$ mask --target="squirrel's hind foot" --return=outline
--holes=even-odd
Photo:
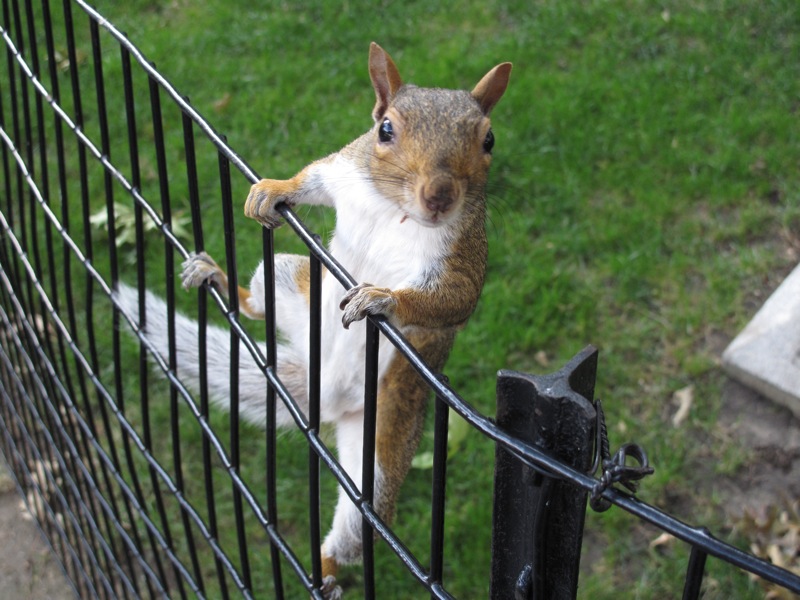
[[[182,284],[185,289],[197,288],[207,281],[211,284],[223,289],[227,286],[227,278],[223,271],[209,255],[204,252],[190,254],[189,258],[183,262],[181,276]]]
[[[331,575],[326,575],[323,579],[321,590],[325,600],[340,600],[343,596],[343,591],[341,587],[337,585],[335,576]]]

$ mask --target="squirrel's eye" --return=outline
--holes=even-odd
[[[483,148],[485,152],[490,153],[494,146],[495,141],[493,133],[491,129],[486,133],[487,134],[483,143]]]
[[[378,133],[380,142],[388,142],[393,139],[394,135],[392,124],[390,120],[387,118],[383,120]]]

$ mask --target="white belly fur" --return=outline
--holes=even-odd
[[[450,243],[447,227],[423,227],[411,219],[403,219],[404,214],[393,201],[379,194],[368,178],[349,161],[340,157],[321,168],[333,171],[322,175],[325,182],[345,182],[344,187],[326,183],[327,190],[333,198],[336,211],[336,226],[330,248],[332,253],[357,281],[395,290],[422,283],[426,273],[430,273],[445,256]],[[365,322],[353,323],[349,329],[344,329],[341,320],[342,312],[338,305],[346,291],[333,276],[327,275],[322,281],[322,336],[321,403],[323,421],[334,421],[344,414],[360,410],[363,406],[365,346]],[[395,355],[395,347],[381,337],[379,359],[379,382]]]

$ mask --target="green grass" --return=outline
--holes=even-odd
[[[487,281],[479,308],[459,338],[446,370],[455,388],[482,412],[493,414],[495,374],[501,367],[536,373],[557,368],[589,342],[601,348],[598,395],[603,398],[614,448],[631,439],[646,447],[657,474],[642,484],[641,498],[665,508],[692,506],[681,518],[706,524],[723,536],[729,529],[714,498],[695,497],[695,486],[709,473],[695,470],[701,459],[735,467],[747,458],[728,442],[712,448],[701,442],[715,432],[722,383],[716,339],[731,339],[796,260],[800,241],[800,130],[797,126],[800,88],[800,15],[794,2],[533,2],[385,3],[380,7],[358,0],[339,6],[310,3],[161,2],[137,0],[124,3],[101,1],[97,5],[161,70],[264,177],[287,178],[312,160],[336,150],[369,127],[373,96],[366,70],[367,43],[375,39],[392,54],[405,79],[421,85],[469,88],[494,64],[508,60],[515,64],[509,90],[492,115],[497,142],[490,191],[490,255]],[[661,598],[679,595],[688,552],[679,545],[657,552],[646,545],[659,534],[617,510],[587,518],[593,545],[610,547],[592,564],[585,564],[581,598]],[[488,588],[493,447],[471,432],[449,464],[445,585],[459,598],[483,598]],[[282,529],[304,552],[305,494],[304,447],[298,435],[285,433],[279,441],[280,481]],[[415,470],[404,487],[397,523],[398,533],[425,561],[428,535],[429,472]],[[382,545],[378,544],[380,598],[422,597],[421,592]],[[740,573],[711,561],[709,597],[760,597],[760,592]],[[207,249],[221,258],[224,248],[213,176],[207,182],[201,170]],[[255,268],[260,254],[260,230],[237,211],[237,253],[241,274]],[[259,485],[264,436],[246,427],[241,440],[247,479]],[[693,383],[696,401],[686,425],[676,429],[669,424],[673,391]],[[261,594],[269,589],[267,541],[253,539],[249,548]],[[219,471],[220,527],[226,535],[234,528],[225,479]],[[115,134],[125,131],[121,92],[108,93]],[[180,118],[166,108],[167,137],[180,145]],[[197,455],[201,438],[186,426],[184,459]],[[316,229],[330,230],[332,215],[303,209]],[[147,247],[150,264],[157,264],[164,247],[155,235]],[[287,230],[276,236],[281,249],[301,250]],[[154,159],[143,164],[144,187],[155,185]],[[194,464],[189,487],[200,494],[202,469]],[[243,201],[248,184],[235,176],[234,197]],[[169,423],[167,406],[153,406],[154,420]],[[156,454],[170,457],[166,436],[158,439]],[[118,74],[115,51],[108,51],[110,79]],[[552,366],[544,369],[533,356],[544,351]],[[357,598],[358,568],[348,573]],[[126,156],[123,137],[111,155]],[[227,418],[217,414],[213,423],[225,431]],[[164,279],[155,269],[149,275],[157,288]],[[152,398],[166,393],[156,382]],[[176,191],[172,201],[189,209]],[[325,491],[331,498],[333,483],[326,478]],[[99,199],[102,181],[94,179]],[[133,267],[123,277],[133,282]]]

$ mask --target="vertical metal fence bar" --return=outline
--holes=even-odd
[[[19,88],[22,101],[17,105],[22,107],[22,136],[20,150],[27,169],[32,177],[36,177],[35,164],[33,158],[33,128],[31,121],[30,99],[28,95],[28,80],[21,65],[18,65],[20,80]],[[38,251],[35,244],[32,253],[29,233],[32,228],[35,232],[35,225],[30,223],[31,217],[35,218],[35,214],[25,214],[29,210],[34,211],[31,201],[32,193],[25,193],[25,187],[22,183],[21,174],[18,170],[18,180],[21,184],[17,194],[19,205],[19,225],[17,229],[17,236],[21,243],[23,251],[26,255],[33,256],[35,265],[38,258]],[[18,0],[13,0],[11,6],[14,22],[14,31],[16,35],[16,49],[20,56],[25,56],[25,39]],[[36,315],[35,301],[33,294],[33,285],[26,276],[25,280],[27,291],[26,301],[30,311]],[[37,273],[41,273],[41,269],[37,269]],[[28,200],[26,205],[25,200],[26,196]]]
[[[67,283],[62,279],[59,285],[56,263],[56,251],[53,239],[52,226],[50,219],[45,219],[45,226],[47,254],[51,285],[50,290],[52,302],[57,313],[62,314],[60,289]],[[63,189],[62,185],[64,176],[63,137],[60,120],[56,117],[54,121],[54,135],[58,176],[58,184],[57,189]],[[73,384],[69,361],[63,338],[58,335],[57,342],[61,373],[70,394],[74,398],[76,394]],[[50,21],[49,5],[47,0],[42,1],[42,25],[45,31],[45,61],[49,64],[53,59],[53,50],[52,27]],[[42,161],[42,172],[46,174],[47,162],[43,140],[40,140]],[[45,196],[52,206],[56,202],[55,198],[56,194],[50,195],[49,190],[45,188]],[[28,2],[30,27],[35,31],[31,2]],[[55,68],[55,64],[49,67],[50,78],[52,83]],[[45,126],[43,117],[39,124],[40,130],[44,131]],[[58,97],[57,90],[54,90],[54,98]]]
[[[60,296],[59,289],[67,283],[62,279],[61,285],[58,284],[56,265],[56,253],[52,237],[52,226],[49,220],[45,220],[48,263],[48,268],[51,278],[51,296],[55,309],[61,314]],[[52,64],[54,54],[52,34],[52,28],[48,0],[42,0],[42,24],[45,31],[46,61],[49,66],[49,72],[53,97],[58,101],[59,96],[57,86],[52,86],[55,72],[56,65]],[[63,147],[63,133],[59,119],[55,116],[53,128],[56,152],[56,160],[58,175],[58,190],[64,190],[65,186]],[[58,337],[58,342],[61,370],[70,395],[75,396],[70,369],[63,338]],[[42,172],[46,173],[47,163],[43,140],[40,140],[41,152]],[[52,205],[56,202],[50,195],[45,174],[44,181],[44,195]],[[34,19],[30,2],[28,2],[30,28],[35,30],[33,23]],[[44,118],[39,124],[40,130],[44,131]]]
[[[169,212],[169,182],[167,178],[167,169],[164,145],[164,135],[161,118],[161,106],[157,82],[152,77],[148,79],[150,92],[150,109],[153,126],[153,141],[155,145],[159,187],[161,192],[162,208]],[[156,507],[160,516],[162,531],[169,547],[174,548],[171,529],[169,524],[170,520],[165,508],[163,499],[157,489],[158,484],[155,476],[155,472],[151,470],[153,481],[153,486],[156,490]],[[170,327],[169,355],[168,360],[170,370],[175,371],[175,336],[173,323]],[[175,315],[175,298],[170,296],[172,281],[168,276],[167,289],[167,311],[169,315]],[[173,569],[181,598],[186,598],[186,592],[177,567],[173,565]],[[168,270],[172,260],[172,251],[165,239],[165,260]],[[175,412],[173,399],[174,387],[170,385],[170,416],[174,427],[174,417]],[[179,441],[173,439],[173,450]],[[169,214],[161,216],[166,220]],[[152,446],[147,447],[151,450]]]
[[[9,118],[8,122],[4,116],[2,125],[4,130],[10,131],[11,138],[16,145],[19,138],[18,129],[16,103],[16,83],[14,57],[11,48],[6,43],[5,48],[7,76],[8,78]],[[13,201],[14,195],[11,185],[11,170],[6,169],[6,194],[4,198],[6,214],[11,227],[15,227],[15,211]],[[6,34],[10,34],[10,20],[8,0],[3,0],[2,4],[3,20],[3,28]],[[20,277],[16,276],[12,282],[15,286]],[[4,146],[4,154],[8,155],[7,150]]]
[[[3,114],[3,126],[4,130],[10,129],[12,138],[17,145],[19,140],[19,131],[17,115],[17,98],[14,59],[11,48],[6,46],[7,69],[9,97],[8,121]],[[10,226],[14,227],[16,222],[14,200],[20,192],[21,177],[15,168],[12,172],[8,167],[8,153],[4,144],[4,156],[6,163],[6,194],[4,198],[5,210]],[[11,280],[16,290],[21,285],[21,281],[17,261],[10,258],[5,261],[5,266],[13,274]],[[3,0],[3,26],[5,31],[9,33],[10,21],[8,0]],[[12,179],[16,181],[16,186],[12,186]]]
[[[70,77],[75,123],[78,128],[83,127],[84,119],[80,83],[78,72],[78,63],[71,6],[70,0],[63,0],[64,22],[68,57],[70,68]],[[84,246],[83,251],[86,260],[91,263],[93,259],[93,248],[89,218],[90,212],[88,169],[86,150],[81,142],[77,141],[79,172],[79,182]],[[85,329],[93,371],[97,372],[97,356],[94,332],[93,297],[94,283],[91,273],[86,271],[85,276],[84,307]],[[99,408],[114,465],[119,466],[105,405],[100,398]],[[119,513],[108,470],[102,467],[100,471],[102,475],[107,496],[113,511],[114,519],[119,519]],[[97,436],[96,421],[89,394],[84,395],[84,409],[93,435]],[[79,368],[79,377],[83,377],[83,371]]]
[[[2,151],[2,161],[4,178],[3,179],[3,188],[4,194],[0,201],[0,207],[7,215],[11,222],[11,217],[9,207],[12,196],[11,181],[11,173],[8,155],[8,149],[5,144],[2,144],[1,153]],[[5,81],[0,81],[0,128],[4,130],[7,128],[3,97],[3,90]],[[8,262],[4,260],[4,265]]]
[[[9,208],[12,204],[11,199],[13,195],[12,191],[11,176],[11,168],[9,158],[9,149],[6,144],[0,144],[0,155],[2,156],[3,182],[3,195],[0,199],[0,213],[5,214],[9,222],[11,222],[11,217]],[[15,274],[11,272],[10,266],[11,260],[8,254],[6,240],[4,236],[0,238],[0,269],[4,272],[11,282],[16,280]],[[4,85],[5,81],[0,81],[0,130],[6,131],[7,127],[7,123],[5,118]],[[0,329],[0,340],[7,341],[9,333]]]
[[[30,118],[28,90],[25,75],[21,68],[10,63],[10,70],[19,69],[20,75],[20,82],[19,86],[20,96],[19,102],[13,97],[12,104],[13,116],[15,123],[15,137],[14,142],[24,155],[26,164],[31,165],[33,148]],[[21,174],[17,169],[17,180],[18,184],[17,195],[17,229],[20,233],[19,237],[24,252],[29,252],[28,235],[28,227],[26,214],[25,189]],[[14,0],[11,7],[14,23],[13,30],[16,36],[16,45],[18,52],[22,52],[24,47],[24,37],[22,31],[18,2]],[[29,310],[33,308],[33,295],[31,282],[24,277],[24,288],[26,292],[23,303]],[[20,118],[18,110],[22,112],[22,131],[20,132],[19,124]],[[7,18],[7,30],[12,31],[12,22]],[[22,291],[23,285],[20,283],[20,292]]]
[[[91,233],[91,206],[90,189],[85,152],[79,142],[83,158],[81,165],[81,192],[82,214],[82,229],[84,236],[84,255],[89,263],[94,263],[94,246]],[[99,372],[99,364],[95,331],[94,316],[95,281],[87,270],[84,297],[85,302],[84,309],[85,325],[87,336],[89,361],[94,372]],[[81,108],[81,93],[77,54],[74,38],[74,24],[71,17],[64,19],[67,23],[68,47],[73,88],[73,101],[76,108],[76,117],[80,116],[80,122],[76,121],[78,127],[84,126],[84,116]],[[111,437],[111,427],[106,408],[103,402],[99,399],[99,409],[104,429],[115,469],[119,468],[119,462],[116,450],[116,445]],[[70,3],[65,0],[65,9]],[[109,486],[109,494],[113,489]],[[104,476],[109,476],[104,471]]]
[[[6,50],[9,97],[9,121],[3,120],[3,127],[11,130],[11,137],[18,148],[20,139],[18,119],[16,82],[14,58],[11,48],[7,45]],[[18,170],[14,168],[12,177],[12,170],[7,171],[5,206],[6,212],[10,226],[14,227],[18,219],[16,217],[17,209],[13,203],[21,192],[22,178]],[[21,289],[21,280],[17,260],[9,259],[5,264],[13,272],[12,283],[15,289]],[[4,29],[9,35],[11,23],[9,12],[8,0],[3,0],[3,15]],[[4,146],[4,155],[7,160],[7,152]],[[12,187],[12,179],[17,183]]]
[[[45,139],[45,127],[41,94],[35,94],[36,116],[36,127],[38,135],[39,162],[40,164],[38,182],[43,200],[50,202],[47,152],[48,145]],[[76,526],[75,533],[87,532],[91,542],[91,548],[81,548],[94,554],[103,565],[99,567],[109,573],[113,571],[112,566],[116,566],[116,559],[113,552],[110,565],[108,556],[100,551],[102,532],[96,527],[90,526],[85,520],[85,515],[78,511],[77,518],[80,522]],[[54,260],[55,256],[52,240],[52,226],[50,220],[45,220],[45,238],[51,293],[56,311],[61,311],[58,302],[58,288]],[[36,78],[40,77],[39,58],[36,37],[35,20],[31,1],[25,1],[25,11],[30,49],[31,71]],[[31,231],[33,247],[34,265],[40,277],[44,276],[39,255],[39,237],[37,224],[40,216],[38,203],[32,193],[30,199]],[[59,335],[58,340],[63,370],[60,377],[66,377],[68,388],[72,388],[62,339]],[[49,431],[64,431],[64,425],[53,421],[51,411],[40,408],[40,413],[46,415]],[[69,457],[74,471],[74,461],[76,457],[64,451],[61,445],[61,435],[55,438],[56,447],[49,449],[58,452],[62,462],[65,455]],[[55,357],[50,337],[46,335],[44,339],[47,356]],[[59,396],[50,387],[48,393],[41,401],[52,405],[53,400]],[[40,296],[40,312],[44,324],[49,316],[44,304],[44,299]],[[64,511],[73,509],[65,500]],[[132,572],[133,566],[128,556],[128,567]],[[127,589],[123,587],[123,594],[127,595]],[[62,468],[68,473],[66,465]],[[116,541],[112,536],[111,541]]]
[[[42,263],[39,249],[40,245],[37,209],[37,203],[32,193],[25,194],[19,189],[21,234],[24,241],[29,233],[25,226],[24,211],[21,201],[25,195],[28,199],[30,234],[30,246],[32,250],[33,264],[37,273],[42,274]],[[21,79],[20,84],[25,135],[25,154],[29,172],[35,176],[33,127],[31,123],[30,108],[31,101],[28,97],[28,83],[20,66]],[[45,136],[43,110],[41,97],[35,93],[33,101],[36,112],[36,130],[39,152],[39,176],[46,198],[48,186]],[[36,77],[40,73],[36,40],[33,30],[33,17],[30,3],[26,2],[25,9],[29,47],[27,58],[31,65],[31,71]],[[13,12],[19,53],[25,53],[25,41],[23,33],[23,24],[18,2],[13,2]],[[43,329],[47,327],[47,316],[39,297],[39,313]],[[36,394],[35,397],[41,410],[52,394]],[[49,335],[45,337],[44,342],[47,354],[53,357],[54,353]],[[55,449],[46,447],[42,450],[48,453],[47,463],[40,461],[39,465],[53,464],[52,455]],[[28,300],[32,308],[34,302],[31,281],[27,280]],[[32,423],[36,437],[41,445],[43,432]],[[66,535],[75,536],[78,532],[67,524]],[[80,553],[92,552],[86,546],[79,546]],[[21,181],[18,170],[18,181]]]
[[[78,130],[82,129],[84,122],[83,109],[80,88],[80,83],[74,29],[74,24],[71,6],[71,0],[61,0],[64,14],[64,22],[70,78],[70,84],[73,108],[73,122]],[[82,207],[82,229],[84,245],[83,253],[87,261],[91,262],[93,257],[90,231],[87,226],[88,222],[88,170],[86,149],[80,140],[76,140],[79,170],[79,180],[80,200]],[[91,294],[91,276],[87,271],[86,275],[86,298]],[[91,323],[91,314],[85,310],[88,317],[86,322]]]
[[[61,206],[61,225],[68,234],[70,229],[69,194],[62,122],[58,115],[54,115],[55,142],[58,168],[58,183]],[[57,104],[61,100],[50,5],[48,0],[42,0],[42,6],[47,52],[47,59],[52,97]],[[73,338],[79,339],[74,300],[70,252],[65,238],[61,249],[62,257],[62,283],[66,306],[67,319]],[[88,403],[88,392],[85,379],[76,364],[76,378],[78,382],[79,396],[70,382],[72,369],[64,357],[64,369],[70,396],[80,400],[84,403]],[[81,456],[85,458],[90,456],[88,441],[82,436],[78,435],[73,425],[72,419],[66,419],[72,439],[79,440],[81,451]],[[94,502],[90,506],[94,519],[98,522],[98,511],[108,539],[114,540],[111,525],[105,512],[96,510]],[[91,476],[91,481],[95,483],[99,482],[94,461],[87,460]],[[79,480],[84,490],[88,494],[86,479],[80,476]],[[63,352],[62,336],[58,337]]]
[[[54,99],[59,100],[58,80],[54,55],[53,32],[48,0],[42,0],[42,22],[45,33],[46,57]],[[57,280],[58,271],[55,265],[56,254],[52,238],[52,225],[49,220],[45,220],[45,231],[49,273],[51,282],[50,293],[54,308],[57,313],[61,313],[59,288]],[[58,179],[58,188],[61,194],[61,200],[66,206],[67,198],[66,169],[64,157],[64,147],[63,132],[60,120],[57,116],[54,120],[54,130]],[[39,122],[40,137],[39,141],[42,182],[42,194],[45,200],[52,203],[54,199],[50,196],[47,172],[48,157],[46,151],[47,146],[42,135],[45,127],[44,118],[40,115]],[[77,397],[75,389],[63,337],[57,335],[57,340],[62,374],[71,397]],[[39,76],[37,52],[34,46],[35,30],[32,4],[29,0],[26,5],[31,51],[35,61],[33,67],[34,75]],[[98,530],[102,540],[103,535],[108,536],[114,545],[114,538],[110,535],[111,527],[105,514],[98,512],[93,502],[88,504],[91,517],[95,523],[102,522],[105,526],[105,534]],[[71,295],[71,282],[68,277],[61,283],[67,291],[67,312],[74,324],[74,311]],[[65,419],[66,434],[72,439],[80,439],[71,419]],[[77,481],[85,498],[91,498],[89,486],[84,478],[78,476]],[[69,459],[71,472],[77,472],[76,460],[79,458],[72,453],[62,451],[62,455]],[[68,274],[69,257],[63,246],[64,260]],[[41,109],[41,96],[37,94],[37,115]],[[104,553],[101,557],[107,570],[109,557]],[[88,456],[88,446],[84,445],[84,456]],[[81,385],[81,391],[85,399],[85,386]],[[79,518],[83,520],[83,514],[78,514]],[[96,482],[96,474],[93,470],[93,475]],[[78,378],[82,385],[83,380]]]
[[[167,228],[172,229],[172,213],[167,160],[159,89],[154,80],[150,79],[151,100],[153,109],[154,137],[159,178],[162,218]],[[165,260],[168,339],[169,351],[169,362],[171,370],[177,370],[177,354],[175,320],[176,305],[175,300],[175,279],[174,254],[169,238],[165,237],[164,244]],[[175,386],[170,386],[170,412],[171,440],[176,487],[180,493],[184,493],[183,463],[181,455],[181,438],[180,431],[178,394]],[[196,582],[200,590],[204,591],[204,581],[197,554],[190,521],[187,512],[181,508],[181,516],[186,544],[190,557]]]
[[[138,191],[141,186],[141,173],[140,169],[137,126],[132,75],[129,52],[121,46],[121,61],[123,76],[123,87],[128,137],[128,148],[131,173],[131,182],[133,189]],[[140,326],[146,326],[147,319],[144,300],[144,292],[146,288],[146,262],[143,211],[139,203],[134,203],[135,246],[137,255],[137,288],[139,293],[138,304]],[[148,388],[148,369],[147,354],[144,343],[140,341],[138,351],[139,393],[139,405],[142,409],[142,419],[145,436],[149,440],[149,416],[145,407],[149,407]],[[148,541],[160,582],[167,582],[160,554],[152,532],[147,530]],[[138,476],[133,476],[132,481],[134,492],[140,506],[145,506],[143,491]],[[152,597],[154,593],[151,580],[147,578],[148,591]],[[138,537],[138,528],[131,524],[134,531]]]
[[[707,553],[696,546],[692,546],[686,575],[682,599],[685,600],[697,600],[700,596],[707,557]],[[704,527],[703,532],[707,534],[711,533]]]
[[[380,333],[371,317],[366,322],[364,412],[363,436],[362,472],[361,493],[362,501],[373,505],[374,499],[376,430],[378,395],[378,368]],[[374,541],[374,531],[365,517],[362,521],[362,533],[364,592],[365,598],[370,599],[375,598]]]
[[[310,433],[318,434],[320,425],[320,388],[322,307],[321,302],[321,282],[322,274],[320,260],[311,252],[310,257],[309,338],[308,410],[308,425]],[[309,531],[312,567],[312,585],[318,589],[322,586],[322,569],[320,551],[321,538],[320,511],[320,459],[313,447],[309,445],[308,452],[309,500]]]
[[[265,297],[266,369],[275,373],[277,362],[277,340],[275,294],[275,264],[274,236],[272,230],[262,227],[262,245]],[[277,452],[276,395],[274,387],[268,382],[266,396],[266,422],[265,426],[266,446],[266,507],[268,526],[277,529],[278,525],[277,516]],[[274,542],[270,546],[274,588],[276,600],[282,600],[284,596],[282,574],[279,549]]]
[[[107,112],[102,52],[98,26],[94,20],[90,20],[90,35],[94,67],[98,119],[101,141],[101,150],[106,158],[111,159],[111,145]],[[107,221],[109,262],[112,286],[116,287],[119,278],[113,180],[109,171],[104,169],[104,187]],[[122,381],[122,357],[120,343],[120,316],[117,310],[113,308],[111,340],[114,370],[113,378],[116,401],[124,414],[125,396]],[[138,478],[128,436],[122,435],[122,444],[130,478],[138,488]],[[129,502],[123,496],[122,500],[129,524],[135,523],[135,517]],[[136,528],[132,526],[133,535],[139,551],[143,548]],[[126,552],[125,557],[129,570],[133,570],[130,554]],[[112,456],[116,456],[116,447],[112,448]],[[110,491],[111,498],[115,498],[116,494]],[[115,458],[115,466],[120,464]]]
[[[64,15],[64,22],[70,78],[70,83],[73,108],[73,120],[79,131],[83,126],[84,120],[78,71],[78,65],[74,29],[74,25],[70,0],[63,0],[62,4]],[[84,244],[83,253],[87,260],[91,262],[93,254],[90,231],[87,227],[88,221],[88,167],[85,147],[80,140],[76,140],[79,170],[79,180],[80,200],[82,207],[82,228]],[[85,298],[90,297],[92,288],[91,275],[87,271]],[[91,325],[91,315],[85,307],[85,313],[87,317],[87,329]],[[91,411],[87,396],[86,405],[87,411]],[[86,412],[90,417],[90,422],[94,422],[90,412]]]
[[[15,170],[17,186],[16,195],[12,189],[12,172],[9,166],[7,149],[4,143],[3,148],[3,159],[6,188],[5,202],[7,203],[6,207],[9,213],[13,213],[13,197],[22,194],[18,187],[22,179],[19,172]],[[15,138],[17,134],[16,97],[14,79],[14,71],[12,53],[10,48],[7,49],[9,76],[11,88],[12,118]],[[4,234],[2,247],[3,273],[7,272],[12,264],[14,272],[14,281],[19,282],[19,273],[13,251],[7,255],[6,250],[6,237]],[[7,29],[10,24],[7,2],[4,1],[3,7],[4,15],[4,24]],[[30,463],[28,456],[28,448],[23,445],[23,450],[26,454],[25,458],[19,460],[21,468]],[[52,523],[46,521],[40,525],[48,536],[52,530]],[[5,129],[6,121],[2,103],[0,103],[0,123]],[[11,336],[11,331],[4,331],[4,337]],[[20,427],[24,426],[24,421],[19,417]],[[66,540],[62,537],[61,541],[65,548]],[[19,428],[15,428],[17,435],[21,435]],[[19,373],[20,378],[23,373]]]
[[[33,93],[34,98],[36,125],[36,145],[38,149],[39,165],[39,172],[38,179],[41,193],[47,203],[49,201],[49,174],[47,158],[48,145],[46,139],[44,119],[43,101],[40,94]],[[27,27],[31,70],[35,77],[41,77],[37,37],[31,0],[25,0],[25,19]],[[31,233],[34,264],[40,277],[44,277],[43,264],[40,253],[41,235],[39,231],[39,223],[38,204],[32,193],[29,197],[29,204],[31,219]],[[45,257],[49,263],[48,271],[52,289],[56,287],[55,271],[52,267],[53,263],[52,238],[50,222],[46,221],[44,225],[45,247]],[[47,349],[48,356],[56,357],[50,336],[45,336],[42,341]],[[48,317],[44,308],[40,306],[41,318],[46,322]]]
[[[43,131],[33,125],[31,114],[31,104],[35,104],[37,119],[41,110],[41,101],[38,95],[34,93],[32,99],[28,97],[29,81],[22,75],[21,80],[21,89],[23,93],[23,110],[26,138],[26,162],[32,175],[39,178],[43,177],[44,173],[37,174],[36,163],[34,159],[34,148],[42,142]],[[27,195],[27,203],[29,231],[25,231],[25,235],[30,234],[29,247],[37,273],[42,275],[41,261],[39,249],[39,242],[38,221],[36,213],[36,203],[31,193]],[[16,0],[13,5],[18,35],[18,51],[25,56],[25,38],[23,31],[22,17],[19,11],[19,5]],[[28,39],[30,46],[28,59],[32,65],[32,69],[38,70],[38,61],[34,51],[35,40],[30,39],[30,33]],[[34,139],[34,128],[39,139],[38,143]],[[40,306],[39,315],[42,312]]]
[[[218,156],[224,236],[225,241],[229,290],[228,289],[230,317],[238,318],[239,311],[238,290],[238,279],[236,269],[235,236],[229,159],[220,151]],[[230,453],[231,467],[236,474],[240,475],[240,449],[239,428],[240,424],[239,403],[239,380],[240,346],[236,331],[231,327],[230,338],[230,414]],[[242,494],[235,484],[233,490],[234,511],[243,583],[247,590],[253,590],[244,520]]]
[[[20,148],[21,138],[19,129],[18,106],[18,97],[16,77],[16,68],[13,49],[6,43],[6,55],[9,99],[8,114],[8,122],[4,123],[4,128],[10,130],[10,134],[15,146]],[[7,203],[6,207],[9,221],[11,227],[16,227],[18,207],[13,204],[20,192],[21,175],[14,169],[13,173],[16,177],[17,185],[13,187],[9,186],[9,196],[5,199]],[[9,0],[3,0],[3,27],[7,35],[13,36],[10,12]],[[19,274],[15,273],[14,285],[18,286],[20,282]],[[11,182],[11,176],[8,181]]]
[[[12,203],[13,192],[12,191],[12,183],[11,168],[9,160],[9,150],[5,144],[1,144],[3,175],[4,188],[3,186],[4,195],[0,200],[0,211],[7,215],[9,222],[12,222],[10,207]],[[0,238],[0,266],[12,282],[17,281],[16,269],[11,267],[12,263],[17,264],[9,256],[6,250],[5,239]],[[0,84],[0,129],[5,131],[7,126],[5,116],[3,97],[3,86]]]
[[[204,240],[198,181],[193,123],[186,111],[181,111],[182,121],[187,179],[195,249],[198,253],[204,251]],[[200,288],[197,293],[198,311],[198,351],[200,382],[199,381],[200,411],[202,418],[208,421],[210,412],[209,407],[207,360],[207,304],[208,298],[205,288]],[[211,444],[207,435],[203,435],[201,452],[202,456],[206,505],[208,513],[208,522],[209,532],[213,539],[218,539],[217,519],[213,472],[211,458]],[[220,558],[215,554],[214,558],[218,582],[223,600],[229,598],[224,567]]]
[[[448,441],[449,408],[442,398],[437,396],[435,400],[433,465],[432,476],[431,523],[430,556],[430,584],[441,584],[443,577],[444,547],[444,532]]]

